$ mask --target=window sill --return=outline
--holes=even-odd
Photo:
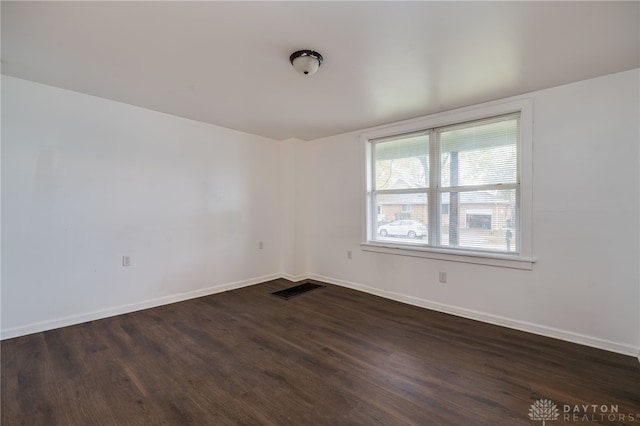
[[[524,270],[532,270],[536,259],[522,257],[518,255],[497,254],[491,253],[463,251],[428,247],[413,247],[405,245],[399,245],[391,243],[369,242],[360,244],[364,251],[397,255],[426,258],[438,260],[458,262]]]

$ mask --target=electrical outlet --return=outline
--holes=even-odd
[[[131,264],[131,260],[130,256],[122,256],[122,266],[125,267],[130,266]]]
[[[446,283],[447,281],[447,273],[445,272],[439,272],[439,282],[442,283]]]
[[[353,251],[349,250],[347,252],[347,257],[348,259],[352,259],[352,252]]]
[[[258,249],[262,250],[264,247],[263,241],[259,241],[258,245]]]

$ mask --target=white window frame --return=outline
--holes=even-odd
[[[379,127],[363,132],[360,136],[364,154],[362,206],[364,220],[361,228],[362,239],[361,246],[364,251],[426,258],[511,268],[531,270],[535,261],[533,254],[533,222],[532,218],[533,204],[532,188],[533,180],[533,101],[529,97],[508,101],[498,101],[454,110]],[[480,250],[449,248],[382,241],[376,240],[372,230],[371,221],[377,218],[375,209],[371,202],[373,169],[371,141],[425,130],[510,114],[520,112],[520,134],[518,152],[518,165],[520,185],[517,211],[519,215],[517,234],[519,238],[519,253],[494,253]],[[440,203],[433,203],[429,211],[434,211]]]

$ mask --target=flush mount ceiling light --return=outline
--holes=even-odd
[[[290,55],[290,61],[296,71],[305,75],[312,75],[317,71],[323,60],[322,54],[311,50],[301,50],[295,52]]]

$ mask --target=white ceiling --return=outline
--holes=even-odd
[[[505,97],[640,67],[640,2],[122,2],[1,2],[2,73],[276,139],[294,138],[313,139]],[[317,49],[326,59],[317,74],[307,77],[297,74],[288,62],[289,54],[298,49]]]

